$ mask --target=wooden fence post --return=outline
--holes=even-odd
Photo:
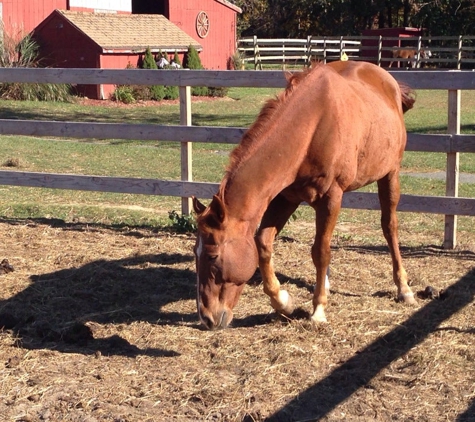
[[[179,86],[180,100],[180,125],[191,126],[192,122],[191,113],[191,90],[190,86]],[[192,142],[181,142],[181,181],[192,181]],[[182,197],[182,215],[190,215],[192,207],[191,198],[186,197]]]
[[[286,49],[285,48],[285,40],[283,40],[282,43],[282,69],[285,70],[286,66],[286,62],[285,53]]]
[[[462,51],[463,43],[463,39],[461,35],[460,34],[458,38],[457,53],[457,69],[461,69]]]
[[[417,44],[416,59],[415,68],[419,68],[421,63],[421,54],[422,42],[422,38],[420,35],[418,38]]]
[[[311,67],[312,57],[312,37],[311,35],[307,37],[307,44],[306,49],[307,51],[306,56],[306,60],[305,65],[310,68]]]
[[[377,59],[377,64],[378,66],[382,66],[382,37],[380,34],[378,41]]]
[[[253,37],[254,56],[254,70],[257,70],[258,66],[258,54],[259,56],[258,50],[257,37],[255,34]]]
[[[458,197],[459,179],[459,152],[451,152],[447,154],[446,179],[446,196]],[[461,90],[448,90],[448,133],[453,134],[460,134],[460,118],[461,96]],[[457,232],[457,215],[446,215],[445,218],[444,241],[444,249],[455,249],[457,242],[456,236]]]
[[[326,37],[324,37],[323,40],[323,63],[326,64]]]

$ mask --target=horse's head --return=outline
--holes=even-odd
[[[199,317],[204,326],[209,329],[226,328],[233,318],[232,310],[237,303],[245,284],[253,275],[257,267],[257,249],[254,241],[253,232],[249,232],[242,222],[232,221],[226,217],[225,203],[217,196],[215,196],[207,208],[194,197],[193,201],[194,209],[198,216],[198,231],[194,251],[196,259],[197,283],[197,308]]]

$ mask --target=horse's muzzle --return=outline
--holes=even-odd
[[[203,309],[201,309],[199,313],[200,319],[205,328],[209,330],[224,329],[228,327],[233,317],[232,311],[228,310],[222,310],[215,313],[214,314],[210,313]]]

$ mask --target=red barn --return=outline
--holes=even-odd
[[[148,47],[153,53],[166,52],[172,55],[176,52],[182,55],[187,52],[189,46],[193,45],[196,50],[201,51],[201,45],[162,15],[139,15],[64,11],[56,10],[34,29],[32,35],[39,46],[44,65],[52,67],[77,68],[118,68],[123,69],[130,65],[136,66],[139,59]],[[104,85],[82,85],[78,87],[80,93],[90,98],[97,99],[109,98],[116,86],[105,83]]]
[[[11,36],[24,35],[30,32],[52,13],[55,9],[77,11],[86,11],[98,13],[127,14],[152,14],[163,15],[201,45],[203,49],[200,55],[203,66],[208,69],[226,69],[229,65],[229,60],[236,50],[236,31],[237,13],[241,12],[240,8],[226,0],[0,0],[0,16],[3,20],[5,31]]]
[[[236,50],[236,38],[237,16],[242,10],[227,0],[132,0],[132,13],[141,13],[162,14],[180,28],[191,36],[203,46],[203,50],[200,56],[203,66],[208,69],[229,69],[229,60]]]

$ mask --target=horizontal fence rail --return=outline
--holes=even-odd
[[[158,195],[177,196],[188,200],[192,196],[211,198],[218,188],[218,183],[192,182],[192,158],[189,146],[191,142],[222,143],[237,144],[247,128],[225,127],[196,127],[186,123],[172,126],[166,125],[22,120],[0,119],[0,135],[47,136],[69,138],[88,138],[163,141],[173,141],[182,143],[182,181],[100,176],[28,172],[0,170],[0,185],[4,185]],[[286,81],[283,71],[258,71],[154,70],[43,69],[1,69],[0,71],[0,82],[22,82],[98,84],[106,83],[180,86],[180,106],[184,115],[191,111],[190,86],[236,87],[285,87]],[[462,90],[475,90],[475,77],[472,71],[438,71],[413,70],[409,71],[391,71],[395,78],[417,89],[446,89],[449,93],[449,115],[459,115],[459,103],[450,100]],[[405,211],[444,214],[450,216],[462,215],[475,216],[475,198],[456,198],[456,193],[448,189],[445,197],[413,195],[402,195],[398,210]],[[441,152],[452,158],[460,152],[475,152],[475,135],[461,135],[453,124],[446,134],[422,134],[408,133],[407,151]],[[344,195],[343,207],[374,210],[380,208],[376,194],[363,192],[349,192]],[[447,185],[458,185],[458,165],[447,169]],[[447,247],[455,246],[456,221],[452,226],[452,235],[446,232],[445,243]],[[185,205],[182,212],[190,212]]]

